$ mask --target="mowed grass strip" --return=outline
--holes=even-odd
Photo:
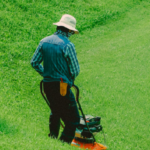
[[[82,90],[83,103],[85,111],[88,113],[92,112],[96,115],[101,113],[103,125],[106,132],[108,131],[107,135],[108,145],[110,149],[147,149],[149,146],[149,121],[147,121],[150,113],[149,108],[150,107],[149,100],[149,89],[150,85],[149,83],[150,63],[149,56],[150,52],[149,45],[149,19],[147,15],[148,9],[144,9],[150,4],[145,2],[144,6],[138,6],[131,11],[127,13],[125,18],[123,18],[119,21],[110,22],[110,24],[96,28],[90,32],[85,43],[87,43],[86,50],[78,54],[80,56],[81,64],[83,63],[80,76],[82,76],[79,83]],[[94,37],[98,37],[96,41]],[[83,49],[82,45],[79,49]]]
[[[85,33],[78,36],[74,36],[71,40],[75,43],[81,68],[81,72],[75,83],[79,86],[81,93],[81,104],[85,113],[102,117],[102,123],[106,136],[108,149],[128,150],[131,149],[149,149],[149,124],[148,120],[150,112],[149,99],[149,74],[150,70],[149,65],[149,26],[149,3],[143,2],[142,1],[141,6],[137,6],[127,13],[118,19],[110,20],[104,25],[96,27],[93,29],[87,29]],[[39,91],[39,83],[42,78],[30,67],[30,60],[37,45],[42,36],[46,35],[47,31],[43,28],[44,33],[40,36],[40,29],[33,39],[29,36],[29,40],[26,36],[28,35],[23,30],[20,34],[24,33],[25,37],[25,42],[23,39],[13,42],[14,38],[19,38],[19,36],[9,37],[5,37],[5,40],[10,39],[8,43],[2,42],[3,46],[0,56],[1,69],[0,75],[1,75],[1,93],[0,110],[1,108],[0,122],[0,148],[3,149],[69,149],[73,150],[78,148],[71,147],[66,144],[62,144],[56,140],[51,140],[47,137],[48,129],[48,117],[50,112],[48,107],[42,98]],[[98,142],[103,143],[103,137],[100,133],[96,138]],[[30,24],[33,25],[31,19]],[[35,38],[37,42],[33,42]],[[10,9],[12,9],[10,4]]]

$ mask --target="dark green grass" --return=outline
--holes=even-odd
[[[73,1],[66,6],[66,1],[53,1],[49,7],[48,1],[39,2],[37,1],[12,1],[12,3],[5,1],[1,1],[1,6],[0,17],[1,21],[0,28],[1,45],[0,56],[0,115],[0,149],[57,149],[69,149],[73,150],[78,148],[71,147],[56,140],[50,140],[47,136],[48,132],[48,119],[50,111],[39,92],[39,83],[42,78],[30,67],[30,60],[39,42],[43,37],[53,33],[55,30],[51,23],[58,21],[63,13],[70,13],[77,16],[78,26],[79,30],[84,29],[82,34],[70,38],[75,43],[79,61],[80,62],[81,72],[75,83],[79,86],[80,90],[81,104],[85,113],[102,117],[102,123],[106,136],[108,149],[127,150],[148,150],[150,146],[149,128],[150,124],[148,120],[150,116],[149,92],[150,84],[149,73],[150,75],[150,50],[149,46],[150,32],[149,26],[150,26],[149,12],[150,6],[149,2],[142,2],[136,1],[136,5],[133,1],[111,1],[98,3],[98,1],[91,2],[89,1]],[[112,17],[106,18],[100,26],[98,24],[93,29],[84,27],[88,24],[94,23],[96,16],[99,12],[99,8],[102,15],[107,16],[106,11],[110,11],[111,15],[113,11],[120,12]],[[104,143],[102,134],[98,134],[96,138],[98,142]],[[81,9],[85,17],[81,18]],[[76,11],[74,8],[83,8]],[[94,19],[90,22],[88,21]]]
[[[67,1],[69,0],[60,1],[56,0],[50,1],[52,0],[40,1],[34,0],[30,1],[26,0],[27,1],[14,0],[10,1],[2,0],[1,1],[0,9],[1,7],[0,16],[1,24],[0,26],[1,42],[22,42],[34,40],[37,44],[41,38],[54,32],[55,28],[52,25],[52,23],[59,21],[62,15],[67,13],[72,15],[77,18],[77,28],[82,32],[87,29],[91,29],[97,25],[104,24],[106,20],[113,19],[111,18],[117,19],[121,14],[126,12],[136,5],[140,4],[140,0],[135,0],[137,1],[132,0],[114,1],[110,0],[106,2],[103,0],[99,1],[99,0],[92,1],[88,0],[83,1],[79,0]],[[5,49],[5,44],[3,44],[3,45]]]

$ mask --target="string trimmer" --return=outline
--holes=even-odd
[[[76,128],[75,137],[70,145],[78,147],[85,149],[96,150],[106,150],[107,148],[107,147],[101,144],[97,143],[95,137],[94,137],[98,132],[102,131],[102,126],[100,124],[101,117],[94,117],[90,115],[84,115],[83,111],[79,102],[79,88],[77,86],[73,85],[74,90],[75,88],[76,97],[76,101],[79,107],[79,109],[81,112],[82,116],[80,116],[80,123],[78,127]]]
[[[72,142],[71,145],[77,147],[84,148],[82,149],[99,150],[106,150],[107,148],[107,147],[101,144],[97,143],[94,136],[99,132],[102,131],[102,125],[101,127],[100,122],[101,118],[99,117],[94,117],[90,115],[84,115],[83,111],[79,102],[79,88],[75,85],[71,86],[75,89],[76,97],[76,101],[79,107],[79,109],[81,112],[82,116],[80,116],[80,123],[76,129],[75,133],[75,137]],[[42,82],[41,80],[40,87],[41,93],[43,97],[48,105],[49,106],[50,106],[49,102],[45,96],[44,95],[42,86]],[[61,126],[64,128],[63,124],[61,122]]]

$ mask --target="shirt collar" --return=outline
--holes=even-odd
[[[68,39],[71,35],[73,35],[72,31],[71,33],[69,32],[67,32],[67,33],[60,30],[57,30],[55,34],[58,35],[60,35]]]

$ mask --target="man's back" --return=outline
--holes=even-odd
[[[52,35],[43,39],[42,42],[43,42],[42,47],[43,54],[44,70],[44,75],[43,73],[44,80],[42,81],[47,82],[60,81],[60,78],[62,78],[64,82],[70,83],[70,85],[72,81],[66,59],[64,56],[65,55],[64,50],[67,45],[70,41],[64,37],[59,35],[53,34],[55,35]]]

